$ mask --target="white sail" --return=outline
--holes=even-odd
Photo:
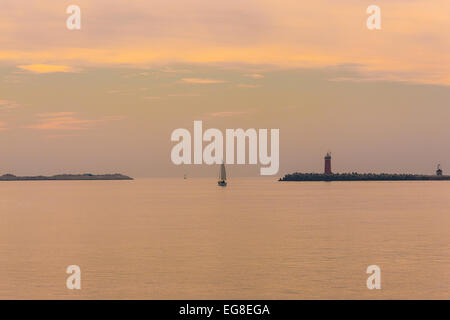
[[[225,166],[222,162],[221,167],[220,176],[220,180],[226,180],[226,171]]]

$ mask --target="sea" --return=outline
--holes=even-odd
[[[0,182],[0,299],[450,299],[450,181],[346,182],[280,182],[275,179],[259,178],[231,178],[227,187],[218,187],[215,178],[152,178],[129,181],[40,181]],[[80,268],[81,289],[67,289],[68,267],[74,265]],[[369,289],[366,282],[373,273],[367,271],[371,265],[379,268],[380,289]]]

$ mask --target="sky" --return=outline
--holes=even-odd
[[[292,1],[246,0],[221,2],[200,0],[178,1],[118,1],[0,0],[0,135],[1,151],[0,172],[22,175],[90,172],[94,173],[119,172],[136,177],[172,176],[217,176],[217,168],[205,166],[176,166],[170,161],[171,132],[179,127],[193,131],[193,120],[203,120],[204,128],[275,128],[280,130],[280,176],[291,171],[318,172],[323,171],[323,156],[329,150],[333,154],[333,171],[433,173],[438,163],[450,173],[449,125],[450,108],[450,2],[446,0],[344,0]],[[374,3],[381,8],[382,30],[368,30],[366,8]],[[71,3],[81,7],[81,30],[68,30],[66,9]],[[259,167],[246,165],[230,167],[230,176],[259,176]]]

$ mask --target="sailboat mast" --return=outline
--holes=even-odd
[[[226,171],[224,163],[222,163],[221,166],[220,179],[222,180],[226,180]]]

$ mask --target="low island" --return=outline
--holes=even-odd
[[[440,165],[437,166],[436,175],[410,174],[399,174],[379,173],[381,174],[373,173],[359,173],[355,172],[349,173],[333,173],[331,169],[331,154],[328,152],[324,158],[324,173],[302,173],[296,172],[291,174],[287,174],[278,180],[281,181],[411,181],[450,180],[450,175],[444,175]]]
[[[51,176],[17,176],[10,174],[6,174],[1,176],[0,177],[0,181],[35,181],[58,180],[133,180],[133,178],[120,174],[105,174],[101,175],[87,174],[63,174]]]
[[[408,174],[391,174],[383,173],[379,174],[371,173],[333,173],[329,174],[311,173],[297,173],[287,174],[283,177],[278,180],[281,181],[415,181],[438,180],[450,180],[450,176],[440,175],[430,175]]]

